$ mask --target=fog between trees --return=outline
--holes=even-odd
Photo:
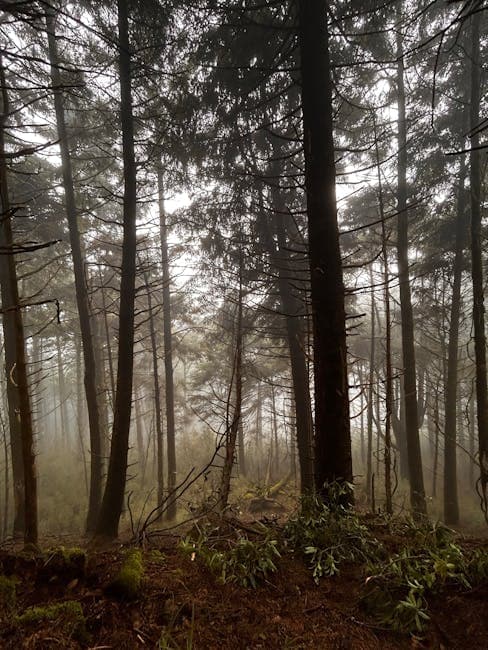
[[[250,497],[273,503],[274,488],[286,486],[290,505],[303,493],[314,491],[327,501],[332,483],[346,484],[343,500],[362,508],[440,518],[452,526],[481,527],[487,515],[488,417],[485,326],[486,8],[482,2],[275,2],[182,2],[167,0],[68,3],[1,1],[0,276],[2,319],[0,506],[2,540],[14,535],[36,544],[39,535],[81,532],[109,538],[178,523],[201,511],[247,511]]]

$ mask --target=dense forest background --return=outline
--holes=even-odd
[[[186,2],[175,0],[56,2],[3,0],[0,4],[0,132],[2,345],[5,369],[0,378],[0,538],[21,535],[33,543],[41,535],[86,531],[114,537],[121,530],[168,526],[204,511],[275,507],[274,488],[286,486],[289,502],[314,488],[327,500],[327,488],[338,482],[348,501],[351,482],[358,507],[395,513],[409,511],[480,529],[487,513],[488,414],[484,307],[486,248],[486,6],[483,1],[285,2],[246,0]]]

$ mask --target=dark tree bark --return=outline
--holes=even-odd
[[[471,141],[470,164],[471,226],[471,244],[473,299],[473,315],[476,373],[476,393],[480,472],[479,487],[482,509],[488,520],[488,392],[486,354],[486,342],[484,308],[483,268],[482,253],[481,210],[481,170],[479,145],[480,105],[480,87],[481,83],[480,64],[480,30],[479,26],[480,16],[475,13],[471,18],[471,77],[470,122]]]
[[[410,488],[410,500],[413,513],[420,516],[426,514],[426,506],[420,443],[416,380],[416,369],[413,315],[409,274],[408,243],[407,173],[407,140],[404,77],[404,68],[402,36],[398,31],[397,39],[398,146],[398,188],[397,192],[398,228],[397,248],[400,294],[402,345],[404,373],[404,394],[406,435]]]
[[[56,27],[56,18],[50,10],[46,14],[46,20],[52,83],[53,87],[57,129],[60,143],[62,166],[63,184],[75,283],[76,298],[82,342],[84,367],[84,383],[88,414],[90,437],[90,491],[86,526],[88,533],[93,531],[100,506],[102,493],[102,477],[103,473],[101,433],[96,384],[95,358],[91,328],[89,303],[85,273],[85,264],[78,224],[78,213],[75,196],[68,133],[66,126],[59,56],[55,31]]]
[[[444,457],[444,519],[446,524],[455,525],[459,523],[459,516],[457,466],[457,443],[456,436],[458,400],[458,356],[459,326],[461,302],[461,286],[466,229],[464,180],[466,175],[464,159],[462,157],[459,175],[459,184],[457,200],[456,232],[455,237],[455,255],[452,272],[453,282],[450,316],[445,401],[445,417],[444,428],[445,434]]]
[[[13,254],[0,255],[0,288],[1,292],[8,407],[11,433],[12,459],[14,478],[15,518],[14,531],[23,532],[25,544],[37,544],[38,536],[37,485],[31,404],[29,390],[23,319],[19,298],[15,258]],[[0,132],[0,247],[5,250],[13,250],[12,213],[9,198],[8,179],[5,150],[5,130],[10,108],[3,61],[0,55],[0,77],[1,99]]]
[[[174,495],[177,474],[175,428],[173,362],[172,317],[170,285],[171,281],[169,266],[166,213],[164,202],[164,193],[163,174],[161,164],[158,168],[158,186],[160,230],[162,265],[163,297],[163,334],[165,377],[165,399],[168,475],[168,493],[169,501],[166,513],[167,520],[172,520],[176,517],[177,509],[177,503]]]
[[[107,480],[96,528],[96,535],[112,538],[117,537],[120,517],[122,512],[126,478],[132,399],[133,371],[135,278],[136,272],[136,209],[137,205],[136,180],[131,83],[131,54],[128,30],[128,0],[118,0],[119,67],[121,98],[120,116],[122,129],[124,181],[123,216],[123,236],[120,297],[117,376],[113,426]]]
[[[311,295],[313,330],[315,399],[315,485],[318,492],[326,497],[328,484],[337,481],[352,482],[352,467],[349,412],[344,290],[335,193],[335,167],[332,122],[332,98],[328,41],[327,4],[324,0],[299,0],[299,32],[305,162],[305,180],[309,237],[309,255],[311,278]]]

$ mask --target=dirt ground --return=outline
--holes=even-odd
[[[278,562],[278,572],[269,575],[266,581],[255,589],[221,583],[203,563],[181,552],[174,537],[168,536],[157,540],[151,548],[144,551],[144,580],[141,596],[130,603],[107,591],[107,586],[120,568],[124,551],[120,544],[107,549],[88,552],[86,566],[61,566],[47,555],[35,557],[8,550],[0,550],[0,574],[18,577],[16,609],[0,611],[0,649],[40,648],[90,648],[94,650],[129,650],[143,648],[215,650],[305,649],[366,650],[381,648],[488,648],[488,583],[473,589],[451,588],[429,602],[430,626],[424,638],[401,636],[376,627],[362,609],[360,599],[364,578],[362,567],[344,567],[339,576],[324,579],[316,586],[302,558],[285,553]],[[69,632],[62,620],[57,620],[19,625],[14,616],[31,606],[62,602],[67,600],[80,602],[88,633],[82,638]],[[398,546],[402,540],[392,540]]]

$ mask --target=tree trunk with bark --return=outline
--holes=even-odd
[[[89,302],[85,272],[85,263],[78,223],[78,212],[76,204],[71,157],[69,145],[68,131],[66,125],[62,83],[56,35],[56,17],[49,9],[46,14],[46,21],[51,72],[57,128],[61,153],[63,184],[75,283],[75,291],[82,341],[84,368],[84,383],[88,414],[90,437],[90,489],[86,528],[89,533],[94,530],[102,495],[102,481],[103,471],[101,434],[96,382],[95,357],[91,327]]]
[[[313,332],[315,400],[315,487],[327,499],[328,492],[327,485],[336,481],[352,483],[352,466],[349,409],[344,290],[335,190],[335,166],[332,121],[332,96],[328,40],[327,3],[323,0],[299,0],[299,35],[305,163],[305,183],[307,203]]]
[[[473,299],[473,315],[476,373],[476,392],[480,474],[479,479],[479,488],[482,510],[488,520],[488,394],[486,352],[486,340],[484,310],[483,264],[482,256],[483,244],[481,225],[481,170],[479,144],[481,68],[480,63],[480,15],[474,14],[471,18],[471,86],[470,109],[470,132],[471,136],[470,169],[471,223],[471,244]]]
[[[15,255],[11,254],[0,255],[0,288],[1,292],[6,376],[14,478],[15,518],[14,531],[23,532],[25,544],[37,544],[38,536],[37,485],[31,404],[29,390],[23,319],[18,290]],[[0,247],[4,250],[13,252],[12,212],[9,199],[8,179],[5,150],[5,129],[10,110],[7,86],[3,61],[0,54],[0,78],[1,98],[0,133]]]
[[[112,538],[117,537],[120,517],[122,512],[126,480],[132,400],[133,370],[135,281],[136,269],[136,210],[137,204],[136,181],[136,167],[134,147],[134,132],[131,84],[131,53],[128,30],[128,0],[118,0],[119,67],[121,98],[120,116],[121,120],[123,148],[124,190],[123,205],[123,235],[118,343],[118,362],[113,426],[107,480],[96,528],[96,535]]]
[[[166,425],[168,476],[168,493],[169,501],[166,513],[167,520],[172,520],[176,517],[177,505],[175,494],[177,469],[176,458],[176,444],[173,367],[173,352],[171,294],[170,287],[171,283],[168,248],[168,232],[164,199],[163,169],[159,164],[158,171],[158,186],[160,230],[162,270],[163,292],[163,341],[164,349]]]
[[[465,203],[464,181],[466,173],[464,159],[461,159],[457,204],[455,244],[455,255],[452,272],[453,282],[450,316],[448,349],[447,372],[445,398],[445,415],[444,430],[445,434],[444,457],[444,522],[449,525],[457,525],[459,521],[459,511],[457,477],[457,428],[458,390],[458,355],[459,327],[461,304],[461,287],[466,224],[464,207]]]
[[[401,322],[404,384],[405,419],[411,507],[414,515],[421,516],[426,514],[426,506],[418,420],[417,390],[413,315],[409,272],[408,243],[407,173],[407,136],[404,79],[404,65],[402,35],[397,32],[397,85],[398,107],[398,183],[397,196],[398,228],[397,247],[400,293]]]

